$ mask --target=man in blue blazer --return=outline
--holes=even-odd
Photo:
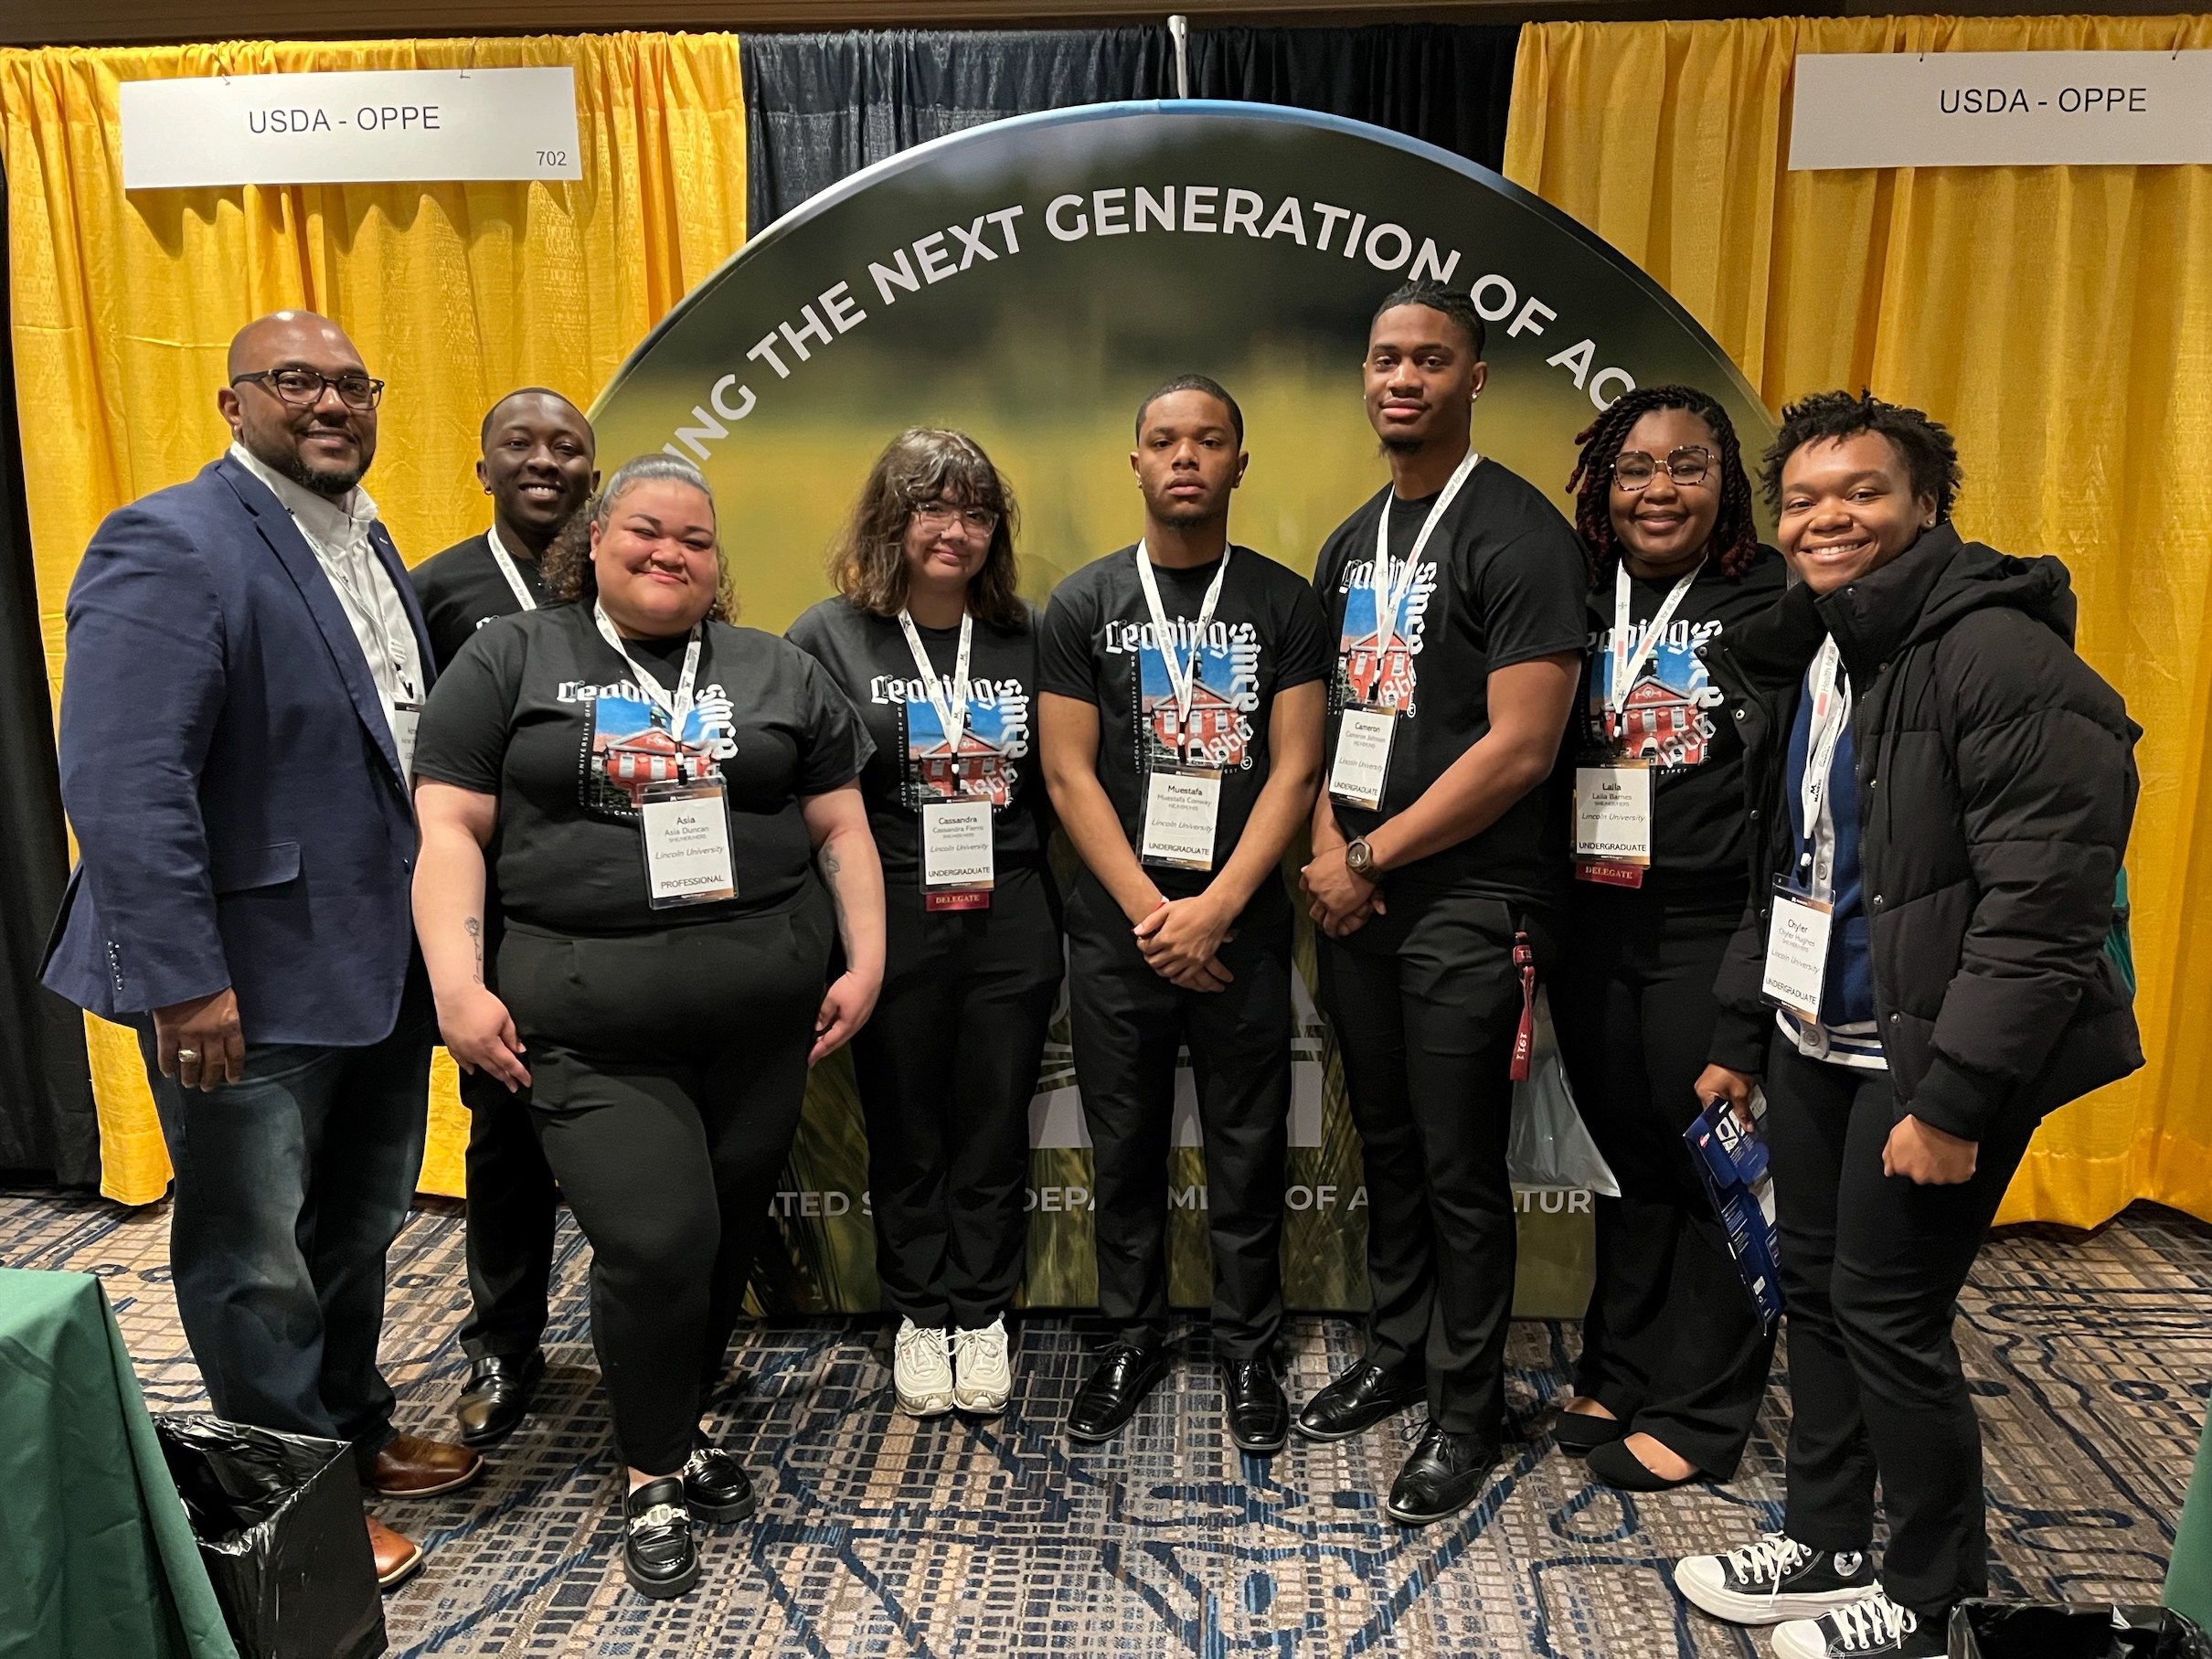
[[[381,388],[337,325],[309,313],[274,313],[239,333],[218,402],[236,441],[196,477],[109,515],[88,547],[68,599],[68,658],[59,736],[62,793],[80,849],[44,973],[45,984],[95,1014],[137,1028],[175,1176],[171,1261],[179,1313],[217,1413],[237,1421],[352,1441],[366,1486],[391,1496],[449,1491],[483,1473],[478,1452],[394,1433],[392,1392],[377,1369],[387,1252],[406,1217],[423,1148],[433,1012],[411,930],[409,890],[418,839],[408,789],[414,724],[431,675],[431,654],[411,584],[360,480],[374,455]],[[379,1579],[393,1584],[421,1563],[418,1547],[369,1519]]]

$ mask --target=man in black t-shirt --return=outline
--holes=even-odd
[[[1273,1365],[1282,1306],[1279,1261],[1289,1111],[1292,909],[1278,870],[1284,850],[1311,809],[1318,775],[1326,657],[1323,619],[1311,590],[1289,570],[1227,539],[1230,496],[1246,469],[1241,413],[1226,390],[1198,375],[1171,380],[1140,406],[1133,465],[1145,505],[1145,539],[1084,567],[1056,590],[1044,627],[1038,715],[1045,774],[1054,806],[1084,864],[1067,909],[1074,1062],[1094,1154],[1099,1294],[1113,1338],[1069,1413],[1069,1438],[1096,1442],[1118,1433],[1166,1369],[1166,1178],[1179,1046],[1190,1048],[1204,1143],[1214,1284],[1212,1330],[1222,1358],[1228,1430],[1241,1451],[1271,1454],[1287,1438],[1289,1412]]]
[[[545,1362],[539,1345],[545,1325],[558,1195],[521,1098],[481,1069],[461,1077],[460,1094],[470,1111],[466,1242],[473,1309],[460,1337],[474,1366],[456,1406],[463,1440],[472,1445],[494,1444],[520,1423]],[[512,392],[493,406],[483,421],[477,476],[495,508],[491,528],[432,557],[410,571],[441,675],[478,628],[547,603],[538,561],[597,485],[593,431],[583,414],[558,393],[534,388]],[[495,961],[499,915],[495,893],[486,892],[484,961]]]
[[[1515,1048],[1566,873],[1566,844],[1542,787],[1556,760],[1580,665],[1588,574],[1572,530],[1531,484],[1473,451],[1469,421],[1484,380],[1483,322],[1464,293],[1418,282],[1386,299],[1371,326],[1365,367],[1367,413],[1389,460],[1393,484],[1337,529],[1322,549],[1313,581],[1335,627],[1324,783],[1313,817],[1313,856],[1301,878],[1320,931],[1321,1002],[1333,1019],[1364,1158],[1372,1303],[1365,1357],[1305,1406],[1298,1428],[1313,1440],[1344,1439],[1425,1398],[1430,1427],[1394,1483],[1385,1512],[1407,1526],[1438,1521],[1472,1503],[1497,1458],[1503,1415],[1503,1357],[1515,1282],[1515,1226],[1505,1161]]]

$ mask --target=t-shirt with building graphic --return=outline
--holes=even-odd
[[[1215,614],[1196,651],[1189,712],[1181,750],[1176,746],[1177,703],[1130,546],[1070,574],[1053,592],[1044,624],[1039,682],[1042,690],[1094,703],[1101,712],[1098,773],[1133,848],[1141,845],[1146,775],[1158,766],[1178,763],[1218,769],[1223,776],[1212,867],[1217,873],[1234,851],[1268,774],[1268,728],[1272,699],[1280,691],[1324,678],[1329,668],[1324,621],[1311,589],[1292,571],[1248,548],[1233,547]],[[1219,565],[1187,569],[1153,566],[1178,665],[1192,660],[1192,632]],[[1147,873],[1171,899],[1202,892],[1212,877],[1209,873],[1154,867]]]
[[[986,795],[994,804],[994,867],[1041,866],[1047,836],[1042,822],[1048,804],[1042,777],[1034,761],[1033,700],[1038,679],[1038,620],[1025,608],[1022,622],[1009,628],[978,622],[972,632],[968,716],[957,754],[952,752],[897,617],[880,617],[838,596],[815,605],[792,623],[785,637],[820,661],[854,706],[876,747],[860,782],[888,884],[920,889],[920,808],[930,800]],[[918,627],[926,654],[949,695],[961,629]]]

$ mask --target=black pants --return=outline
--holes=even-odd
[[[1806,1058],[1779,1035],[1770,1049],[1767,1125],[1775,1179],[1792,1403],[1785,1526],[1790,1537],[1815,1549],[1866,1550],[1871,1539],[1877,1475],[1890,1533],[1880,1577],[1891,1600],[1937,1619],[1959,1600],[1986,1593],[1986,1553],[1980,1431],[1951,1333],[1957,1295],[2035,1128],[2025,1117],[1999,1123],[1981,1143],[1975,1175],[1961,1186],[1921,1186],[1882,1173],[1882,1151],[1898,1111],[1889,1076]]]
[[[1488,898],[1390,891],[1388,910],[1345,939],[1320,941],[1321,1002],[1334,1023],[1355,1123],[1360,1133],[1368,1202],[1367,1261],[1373,1306],[1367,1320],[1367,1359],[1391,1367],[1425,1360],[1430,1420],[1445,1430],[1498,1439],[1503,1428],[1503,1363],[1516,1266],[1516,1229],[1505,1159],[1512,1101],[1511,1054],[1522,1010],[1522,992],[1511,958],[1516,922],[1527,929],[1542,971],[1554,960],[1550,920]]]
[[[461,1075],[459,1093],[470,1114],[466,1163],[466,1258],[472,1308],[459,1333],[463,1347],[472,1358],[526,1356],[538,1347],[548,1319],[548,1300],[559,1192],[539,1144],[526,1091],[518,1095],[483,1071]]]
[[[704,1368],[719,1358],[738,1319],[769,1204],[796,1133],[833,931],[828,897],[811,881],[802,899],[784,911],[618,937],[563,938],[509,922],[499,957],[501,990],[523,1038],[533,1079],[531,1111],[544,1155],[592,1247],[592,1334],[623,1462],[652,1475],[674,1473],[693,1451]]]
[[[1741,912],[1740,898],[1708,909],[1673,909],[1654,894],[1578,885],[1549,1001],[1579,1108],[1622,1188],[1622,1197],[1597,1199],[1597,1274],[1584,1327],[1575,1388],[1717,1479],[1732,1477],[1754,1423],[1774,1345],[1728,1252],[1727,1238],[1682,1137],[1701,1109],[1694,1086],[1705,1065],[1718,1009],[1711,987]]]
[[[983,1328],[1008,1308],[1024,1270],[1029,1109],[1063,968],[1058,898],[1048,871],[1020,868],[1002,871],[987,910],[929,913],[911,883],[888,885],[888,973],[873,1018],[853,1041],[854,1061],[868,1135],[868,1166],[879,1284],[885,1307],[928,1328]]]
[[[1212,1255],[1214,1339],[1224,1357],[1266,1358],[1277,1340],[1282,1314],[1280,1250],[1284,1200],[1290,1087],[1292,913],[1286,890],[1276,879],[1262,883],[1219,953],[1234,980],[1219,993],[1175,987],[1147,966],[1120,907],[1086,871],[1075,883],[1068,915],[1070,1010],[1075,1069],[1094,1153],[1095,1228],[1100,1306],[1122,1340],[1149,1345],[1164,1339],[1169,1317],[1165,1258],[1167,1189],[1178,1048],[1187,1044],[1196,1089],[1207,1176],[1207,1218]]]

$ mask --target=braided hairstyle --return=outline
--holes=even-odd
[[[1718,445],[1719,504],[1707,546],[1724,575],[1739,577],[1750,568],[1760,550],[1750,483],[1742,462],[1738,437],[1725,409],[1707,392],[1680,384],[1633,389],[1619,399],[1576,438],[1581,452],[1566,490],[1576,496],[1575,524],[1585,548],[1593,588],[1608,575],[1618,552],[1609,502],[1614,463],[1631,430],[1644,414],[1656,409],[1682,409],[1696,415],[1709,427]]]

